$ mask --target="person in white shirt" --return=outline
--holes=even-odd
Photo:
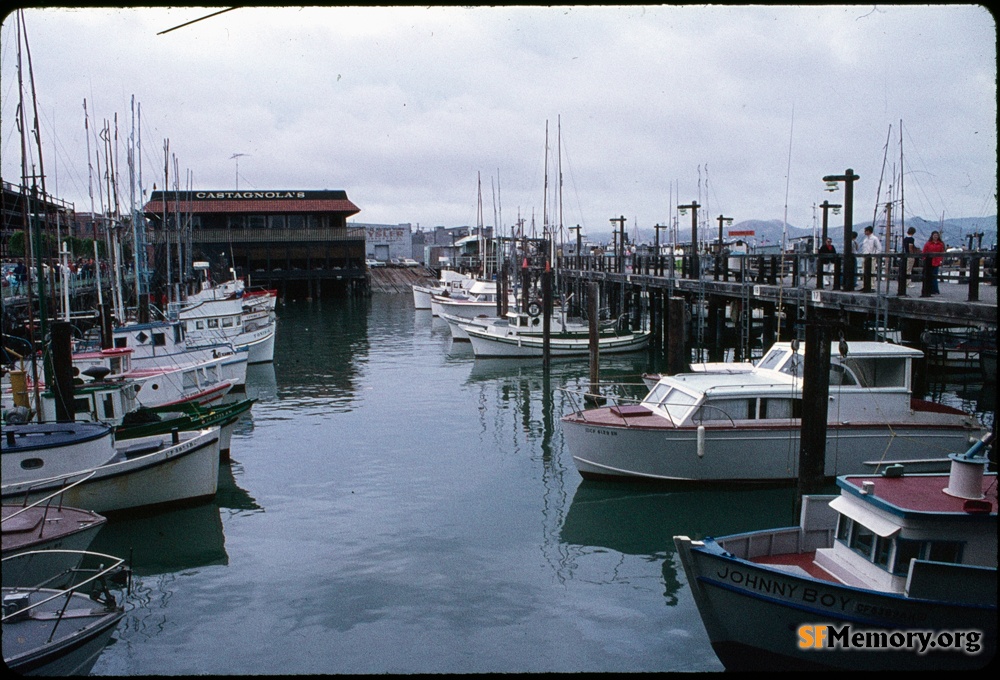
[[[878,254],[881,250],[881,244],[878,238],[874,235],[872,226],[869,226],[864,228],[865,236],[861,243],[859,252],[862,254]]]

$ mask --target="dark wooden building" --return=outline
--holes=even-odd
[[[328,286],[357,287],[366,283],[364,228],[347,227],[347,218],[361,212],[343,190],[259,190],[207,191],[153,191],[143,211],[150,225],[150,245],[155,246],[156,268],[160,272],[169,251],[174,282],[188,279],[190,263],[207,260],[215,271],[226,272],[231,266],[250,283],[306,292],[307,296],[319,295],[321,289]]]

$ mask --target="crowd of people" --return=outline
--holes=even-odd
[[[33,267],[29,270],[23,259],[4,259],[2,265],[2,286],[14,295],[24,294],[30,281],[37,275]],[[94,259],[81,257],[69,262],[67,266],[70,276],[74,280],[88,280],[95,277],[99,266],[101,275],[105,276],[109,274],[107,262],[102,261],[97,265]],[[57,262],[52,265],[51,270],[57,281],[62,281],[62,264]],[[50,265],[46,264],[43,267],[43,273],[47,274],[50,270]]]

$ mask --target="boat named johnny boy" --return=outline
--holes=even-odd
[[[908,474],[903,466],[893,466],[881,474],[838,477],[839,496],[804,496],[799,526],[697,540],[675,535],[674,541],[692,593],[715,652],[728,671],[827,670],[908,671],[983,669],[997,653],[997,474],[984,472],[990,460],[982,453],[987,437],[963,454],[952,454],[950,474]]]

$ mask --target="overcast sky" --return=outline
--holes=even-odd
[[[481,177],[483,223],[508,227],[518,218],[583,226],[585,233],[607,232],[614,216],[645,229],[675,218],[677,204],[699,201],[707,218],[781,219],[796,227],[812,227],[817,203],[843,201],[844,192],[826,193],[822,177],[852,168],[861,178],[855,183],[855,222],[871,220],[879,203],[898,198],[901,130],[905,215],[933,219],[996,215],[997,159],[996,25],[993,16],[981,6],[633,6],[536,7],[240,8],[164,33],[222,8],[32,9],[24,12],[37,98],[47,190],[88,212],[91,204],[84,99],[90,116],[90,156],[107,165],[98,131],[117,116],[119,197],[128,208],[127,138],[133,130],[132,98],[140,111],[142,188],[164,185],[164,142],[169,138],[171,189],[176,158],[181,190],[344,189],[361,211],[354,219],[368,223],[460,226],[479,223],[477,177]],[[6,15],[2,31],[2,171],[5,182],[21,182],[15,15]],[[562,167],[561,212],[558,169]]]

